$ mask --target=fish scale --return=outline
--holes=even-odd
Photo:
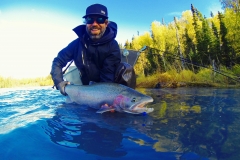
[[[93,108],[98,109],[97,113],[103,113],[109,111],[115,110],[119,112],[125,112],[135,114],[139,114],[144,112],[149,113],[153,111],[153,108],[146,108],[145,105],[146,104],[153,101],[152,97],[143,94],[133,89],[123,85],[115,83],[93,83],[95,84],[87,85],[68,85],[65,87],[65,91],[68,95],[68,99],[67,102],[69,103],[74,102],[81,105],[88,105],[88,106]]]

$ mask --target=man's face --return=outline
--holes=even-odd
[[[85,22],[86,20],[86,29],[89,35],[93,40],[97,40],[97,39],[101,38],[105,31],[108,23],[108,20],[104,17],[95,15],[91,15],[91,16],[86,17]]]

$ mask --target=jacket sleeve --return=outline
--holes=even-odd
[[[53,81],[56,87],[60,82],[64,81],[63,80],[63,76],[62,69],[66,66],[68,62],[72,60],[74,56],[74,53],[77,53],[79,41],[79,39],[75,39],[77,40],[72,41],[68,46],[64,48],[58,53],[57,57],[55,57],[52,63],[52,66],[50,74],[51,74]]]
[[[106,58],[103,63],[103,66],[101,70],[100,71],[100,81],[103,82],[114,82],[115,72],[117,68],[121,61],[121,54],[119,46],[116,40],[113,40],[111,44],[110,45],[110,52]]]

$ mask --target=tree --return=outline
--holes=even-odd
[[[211,14],[210,18],[205,17],[191,4],[191,10],[183,12],[180,19],[176,19],[176,23],[172,22],[168,24],[162,23],[155,21],[151,23],[150,32],[147,32],[142,35],[135,36],[132,40],[132,42],[126,41],[125,48],[138,50],[144,46],[148,46],[155,49],[154,50],[150,50],[141,58],[145,60],[142,66],[138,66],[139,70],[143,71],[143,65],[146,67],[143,74],[150,74],[158,71],[159,72],[165,71],[173,66],[178,69],[180,63],[172,57],[179,57],[178,50],[182,52],[183,57],[193,64],[203,64],[201,65],[207,66],[211,64],[214,59],[218,65],[222,64],[226,66],[231,67],[234,63],[240,63],[240,12],[236,12],[236,9],[239,5],[240,0],[230,2],[239,2],[234,4],[235,10],[230,7],[225,9],[225,13],[219,13],[216,15]],[[193,71],[197,71],[199,68],[195,68],[192,64]]]
[[[185,57],[191,61],[192,63],[193,59],[195,62],[194,58],[197,57],[196,52],[197,52],[196,47],[196,35],[193,23],[193,16],[192,12],[188,10],[188,11],[183,12],[182,15],[181,19],[179,20],[180,24],[179,24],[183,31],[182,38],[182,43],[183,49],[182,49],[184,57]],[[194,71],[193,65],[192,68]]]
[[[237,63],[239,63],[240,61],[240,27],[240,12],[234,12],[233,9],[226,8],[223,20],[225,25],[227,29],[226,39],[228,40],[231,46],[232,58],[233,61]]]
[[[193,16],[193,24],[195,32],[196,40],[196,48],[197,54],[194,55],[196,56],[192,58],[197,62],[202,64],[203,63],[202,60],[204,52],[204,50],[202,44],[203,40],[202,27],[202,20],[203,18],[200,12],[191,4],[191,9]]]
[[[155,21],[153,22],[152,23],[151,27],[151,31],[153,42],[153,47],[161,51],[165,51],[165,49],[166,45],[165,47],[166,41],[165,43],[167,31],[167,27],[159,22]]]
[[[232,8],[234,12],[239,12],[240,10],[240,1],[238,0],[220,0],[221,4],[222,4],[222,8],[225,9],[230,8],[231,10]]]
[[[221,63],[228,67],[230,67],[230,61],[231,63],[230,57],[231,57],[230,55],[231,51],[229,42],[227,38],[226,37],[227,33],[227,29],[223,20],[224,17],[222,13],[218,12],[218,16],[220,23],[220,36],[221,42],[220,46],[221,46],[220,50],[221,56],[221,60],[220,58]]]
[[[212,28],[212,49],[211,47],[210,53],[212,53],[212,59],[216,61],[218,65],[219,64],[220,64],[219,58],[220,56],[220,43],[219,32],[215,23],[211,20]]]
[[[173,22],[168,24],[167,29],[166,27],[165,43],[165,55],[169,54],[168,53],[176,55],[178,55],[178,39],[180,43],[181,42],[183,41],[182,36],[182,29],[183,28],[179,27],[180,23],[178,20],[176,24]],[[177,40],[176,33],[176,26],[178,29],[178,34],[179,36]],[[180,50],[183,50],[182,46],[183,45],[179,44]]]
[[[134,37],[133,41],[132,42],[132,48],[135,50],[140,50],[143,46],[147,46],[152,47],[153,44],[152,39],[152,38],[149,32],[146,32],[142,35]]]
[[[126,49],[131,49],[132,47],[131,41],[130,43],[128,40],[126,40],[125,45],[124,45]]]

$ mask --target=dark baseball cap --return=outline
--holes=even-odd
[[[108,18],[108,13],[107,9],[104,5],[98,4],[92,4],[94,5],[90,5],[86,10],[86,15],[82,17],[85,18],[90,15],[100,15],[105,17]]]

